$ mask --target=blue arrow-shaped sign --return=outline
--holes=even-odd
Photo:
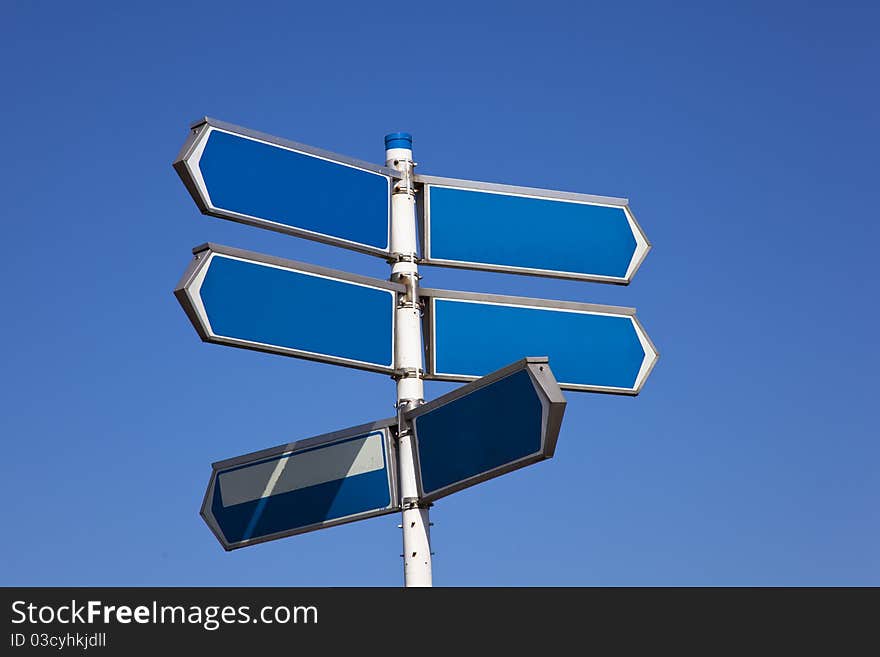
[[[529,357],[408,412],[405,417],[412,422],[416,445],[420,500],[430,501],[511,471],[552,457],[563,417],[566,402],[549,366],[547,358]]]
[[[395,293],[405,290],[402,285],[224,246],[206,244],[194,249],[195,257],[175,290],[175,294],[200,336],[205,341],[386,373],[393,372],[394,313],[396,306]]]
[[[425,298],[425,326],[427,361],[426,379],[469,381],[480,377],[525,353],[543,353],[549,356],[561,389],[637,395],[658,358],[658,353],[631,308],[421,288],[420,293]]]
[[[398,511],[400,507],[396,481],[397,465],[389,428],[397,419],[391,419],[359,426],[214,463],[201,514],[225,549],[232,549]]]
[[[174,163],[174,167],[202,212],[209,215],[318,241],[384,257],[388,255],[390,215],[390,184],[400,174],[394,170],[212,119],[206,118],[193,124],[191,134]]]
[[[416,176],[416,181],[422,184],[423,230],[423,264],[622,284],[628,284],[651,247],[625,199],[427,176]]]

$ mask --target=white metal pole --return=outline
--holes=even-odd
[[[419,305],[418,286],[416,215],[413,181],[412,136],[406,133],[392,133],[385,137],[386,165],[402,172],[403,178],[395,184],[391,198],[391,217],[390,246],[392,270],[391,280],[406,285],[406,292],[398,295],[395,321],[395,370],[399,424],[398,449],[400,499],[403,507],[402,516],[403,550],[405,587],[430,587],[432,583],[429,510],[419,505],[411,427],[402,421],[402,412],[424,402],[423,386],[421,314]]]

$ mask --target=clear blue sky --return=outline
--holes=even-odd
[[[213,461],[391,415],[395,385],[384,376],[201,343],[171,293],[195,246],[208,240],[383,278],[388,266],[381,260],[200,215],[171,166],[193,119],[206,115],[364,159],[381,162],[386,132],[410,130],[422,173],[627,197],[654,247],[629,288],[432,268],[423,272],[427,286],[634,306],[662,356],[639,398],[571,393],[555,458],[443,499],[433,508],[436,585],[880,585],[880,444],[878,440],[877,244],[879,11],[875,3],[631,3],[410,3],[406,10],[369,3],[4,3],[0,13],[0,60],[3,229],[0,407],[1,585],[398,585],[402,580],[398,517],[388,516],[225,554],[197,513]],[[430,399],[455,385],[429,384]]]

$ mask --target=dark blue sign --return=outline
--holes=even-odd
[[[650,248],[647,240],[624,199],[619,199],[423,176],[417,178],[423,182],[424,230],[424,263],[428,264],[624,284],[629,282]]]
[[[631,309],[595,305],[422,289],[421,293],[427,296],[426,313],[428,356],[427,378],[455,381],[471,380],[484,375],[523,354],[534,353],[548,354],[559,384],[564,389],[637,395],[659,355]]]
[[[419,493],[422,500],[430,501],[505,473],[551,457],[554,451],[565,407],[565,401],[546,358],[527,358],[408,412],[405,417],[412,421],[417,453]]]
[[[393,371],[393,349],[395,294],[402,287],[391,283],[217,245],[204,245],[174,292],[202,339],[206,341],[387,373]]]
[[[374,255],[387,256],[389,240],[390,184],[395,171],[217,121],[207,119],[197,125],[174,165],[202,212],[214,216],[349,248]]]
[[[215,463],[201,511],[202,515],[225,549],[229,550],[279,538],[393,512],[399,510],[395,480],[396,465],[388,427],[394,420],[369,424]]]

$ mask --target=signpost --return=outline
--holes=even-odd
[[[570,390],[637,395],[657,360],[658,353],[636,317],[634,309],[609,306],[518,297],[437,290],[423,288],[419,291],[425,300],[425,331],[427,347],[427,379],[454,381],[469,381],[477,378],[524,353],[546,353],[550,358],[561,388]]]
[[[419,495],[422,500],[430,502],[454,492],[553,456],[566,402],[549,366],[547,358],[529,357],[407,412],[407,419],[412,422],[419,467]]]
[[[622,284],[628,284],[650,249],[650,245],[625,199],[614,198],[429,176],[416,176],[416,181],[422,184],[423,224],[423,264]]]
[[[394,170],[208,118],[192,124],[192,132],[173,164],[197,205],[204,214],[289,234],[384,257],[388,255],[390,215],[389,193],[392,180],[399,176]]]
[[[393,329],[395,322],[396,295],[403,287],[387,282],[214,244],[206,244],[194,249],[195,258],[175,290],[175,294],[200,336],[205,341],[391,374],[393,370]]]
[[[390,428],[397,419],[386,420],[311,438],[215,463],[200,513],[225,549],[230,550],[266,541],[399,511],[396,481],[395,451],[391,439]]]
[[[200,209],[205,214],[343,247],[387,259],[391,267],[389,282],[209,243],[199,247],[174,293],[203,341],[352,367],[390,375],[396,381],[396,417],[214,463],[201,515],[227,550],[370,517],[401,511],[405,586],[432,586],[429,506],[443,496],[553,456],[566,403],[561,389],[630,395],[639,394],[659,355],[631,308],[420,288],[419,263],[628,285],[651,247],[625,199],[415,175],[410,134],[387,134],[385,166],[375,165],[207,118],[197,122],[173,165]],[[470,382],[457,390],[425,404],[424,379]]]

